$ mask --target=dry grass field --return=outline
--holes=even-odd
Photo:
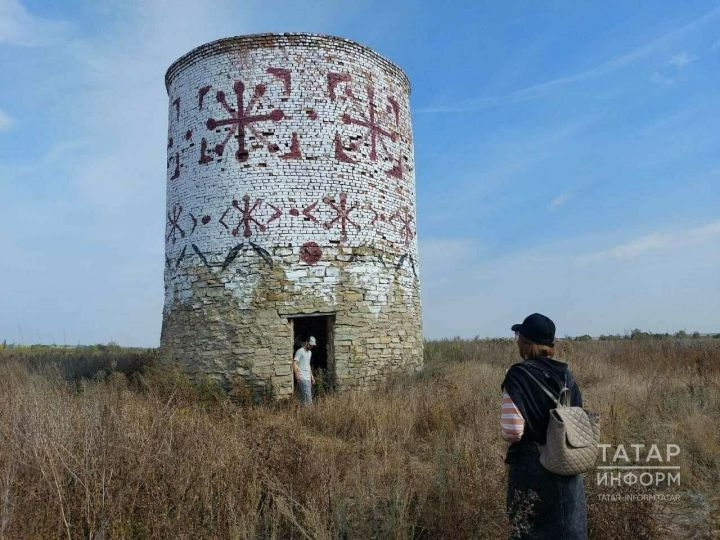
[[[397,377],[375,392],[323,396],[312,408],[301,409],[293,403],[249,405],[242,384],[234,389],[232,400],[210,384],[192,385],[179,372],[155,366],[154,351],[109,350],[71,353],[60,349],[0,349],[0,538],[502,538],[509,530],[504,515],[505,482],[503,458],[505,446],[498,434],[499,386],[506,368],[517,358],[513,341],[449,340],[426,343],[426,371],[415,376]],[[670,488],[681,496],[677,503],[599,501],[594,473],[587,476],[591,538],[712,537],[719,534],[720,440],[720,339],[630,339],[614,341],[564,342],[563,354],[577,375],[587,406],[601,413],[604,443],[672,443],[680,445],[681,486]],[[99,364],[108,368],[93,375]]]

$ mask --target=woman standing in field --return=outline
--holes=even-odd
[[[525,318],[524,323],[513,325],[522,362],[509,367],[502,385],[502,402],[501,425],[503,439],[510,443],[505,460],[508,472],[507,509],[513,528],[512,538],[543,539],[587,539],[587,511],[582,475],[562,476],[548,471],[540,464],[538,444],[545,444],[545,435],[549,419],[549,413],[556,405],[530,377],[525,369],[558,395],[563,385],[571,389],[571,406],[583,406],[581,393],[566,363],[554,359],[555,325],[548,317],[535,313]]]

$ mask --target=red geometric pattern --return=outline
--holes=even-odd
[[[376,118],[376,113],[374,99],[374,88],[371,86],[366,86],[367,93],[368,109],[367,119],[360,119],[354,118],[346,113],[341,117],[344,124],[354,124],[362,127],[367,128],[370,139],[371,148],[369,156],[374,162],[377,158],[377,145],[378,137],[383,137],[388,138],[395,143],[397,137],[396,133],[392,133],[383,128],[378,122]]]
[[[177,235],[181,238],[185,238],[185,231],[181,227],[179,223],[180,217],[184,208],[179,205],[173,205],[172,213],[168,211],[167,216],[168,220],[167,224],[170,228],[166,236],[166,242],[171,240],[173,244],[175,244]]]
[[[273,210],[272,215],[268,218],[267,222],[263,223],[259,214],[263,199],[257,198],[251,206],[251,197],[246,193],[240,201],[233,199],[231,206],[227,208],[218,221],[224,227],[229,230],[233,236],[237,236],[242,228],[244,238],[250,238],[253,234],[253,227],[260,232],[265,232],[271,222],[277,220],[283,214],[281,209],[269,203],[264,203]],[[237,225],[231,229],[227,221],[229,219],[237,219]]]
[[[225,221],[227,215],[231,210],[235,209],[241,213],[237,226],[231,230],[232,236],[237,236],[241,225],[244,229],[243,236],[249,238],[252,234],[251,224],[254,223],[258,229],[263,233],[266,229],[265,225],[255,219],[253,215],[263,200],[258,198],[250,208],[250,198],[247,194],[242,197],[243,207],[241,208],[239,201],[233,198],[232,205],[224,212],[219,221],[226,229],[230,229],[228,225]]]
[[[347,225],[350,224],[360,231],[361,227],[351,220],[349,214],[359,206],[356,201],[349,209],[347,206],[347,194],[343,192],[340,195],[340,203],[338,204],[332,199],[327,196],[323,198],[323,202],[331,207],[336,213],[335,217],[329,221],[323,224],[324,228],[329,230],[334,224],[339,222],[339,224],[341,231],[340,241],[343,242],[347,241]]]
[[[213,161],[212,157],[208,152],[208,144],[206,139],[202,138],[201,142],[199,164],[207,164]]]
[[[328,95],[333,102],[339,100],[338,88],[341,84],[345,85],[344,97],[350,103],[352,114],[345,112],[339,117],[344,125],[355,125],[364,128],[364,132],[358,141],[351,141],[345,145],[340,131],[336,131],[334,142],[335,159],[348,163],[356,163],[357,159],[347,154],[357,151],[361,143],[368,142],[370,147],[369,158],[373,161],[377,161],[380,147],[385,158],[393,161],[393,167],[385,172],[389,175],[399,179],[403,178],[402,156],[394,154],[392,150],[388,148],[388,142],[397,142],[400,130],[399,103],[393,96],[387,96],[387,104],[384,111],[378,110],[375,100],[375,88],[371,85],[365,86],[366,99],[364,104],[354,94],[351,87],[352,77],[348,74],[328,73]]]
[[[288,68],[268,67],[257,84],[237,79],[228,95],[216,85],[198,88],[197,97],[181,102],[179,98],[171,100],[171,135],[168,139],[168,179],[175,181],[187,175],[187,158],[180,158],[191,146],[199,155],[199,164],[208,164],[232,150],[239,163],[247,162],[253,152],[265,154],[263,148],[280,159],[302,159],[310,147],[302,148],[298,131],[307,138],[326,129],[318,126],[321,114],[323,123],[328,123],[328,105],[335,119],[325,142],[338,161],[351,164],[363,160],[376,161],[389,177],[400,179],[408,169],[407,158],[402,153],[411,135],[401,129],[400,104],[385,88],[372,83],[360,85],[349,73],[327,73],[327,99],[334,102],[293,109],[284,104],[293,93],[293,74]],[[211,217],[195,210],[195,215],[174,204],[168,215],[166,240],[174,242],[183,237],[187,242],[202,225],[219,223],[234,236],[249,238],[265,231],[275,222],[279,223],[284,212],[316,224],[329,231],[337,226],[340,242],[346,242],[353,229],[359,232],[364,227],[377,231],[389,240],[410,246],[416,236],[414,217],[408,206],[397,207],[394,196],[373,198],[372,202],[350,199],[346,190],[284,210],[262,199],[245,195],[232,201],[230,206]],[[186,107],[197,107],[201,115],[200,125],[179,128],[179,117],[186,118]],[[288,135],[279,140],[272,124],[280,122],[285,126],[290,114],[298,132],[280,131]],[[392,182],[392,186],[380,186],[381,193],[391,189],[406,201],[402,183]],[[309,265],[317,253],[312,243],[306,243],[304,254]],[[310,154],[306,158],[312,160],[324,157]],[[202,136],[205,127],[214,133]],[[309,131],[303,131],[304,127],[296,122],[306,123]],[[378,189],[370,180],[369,189]]]
[[[414,228],[414,217],[407,206],[395,211],[390,217],[374,208],[371,204],[361,207],[356,201],[349,205],[347,193],[341,191],[338,202],[328,196],[323,197],[322,201],[335,214],[321,225],[324,229],[331,230],[336,224],[340,230],[340,242],[347,242],[350,226],[359,231],[363,228],[351,218],[351,213],[360,209],[369,211],[372,216],[369,222],[370,228],[384,227],[377,222],[389,223],[400,236],[405,246],[409,246],[416,235]],[[265,232],[272,222],[279,220],[283,214],[282,208],[257,197],[253,202],[248,193],[239,200],[235,198],[217,221],[234,236],[238,236],[242,230],[242,237],[249,238],[253,236],[254,231]],[[199,225],[207,225],[213,220],[210,215],[200,213],[196,215],[191,212],[187,213],[188,218],[183,218],[183,205],[174,204],[171,211],[167,215],[167,229],[166,240],[175,244],[178,238],[191,237]],[[316,213],[319,202],[315,201],[300,209],[292,208],[287,213],[292,216],[298,217],[302,216],[313,223],[322,224]],[[184,219],[186,227],[180,222]]]
[[[301,246],[299,255],[301,260],[309,265],[314,265],[321,259],[322,255],[322,250],[318,244],[312,241],[308,241]]]
[[[401,211],[397,211],[387,220],[395,226],[394,221],[399,221],[401,225],[400,230],[400,235],[404,240],[405,246],[409,246],[415,235],[415,231],[411,228],[415,218],[410,213],[408,208],[406,205]]]
[[[241,81],[236,81],[233,87],[236,98],[237,109],[230,108],[223,91],[218,91],[215,98],[229,114],[227,118],[217,120],[213,118],[208,119],[207,128],[214,131],[218,127],[228,125],[232,127],[222,142],[216,145],[214,151],[218,156],[222,156],[226,143],[235,135],[238,141],[238,149],[235,156],[240,162],[248,161],[249,153],[246,147],[246,141],[247,129],[254,133],[254,123],[270,120],[276,122],[283,119],[284,115],[283,110],[275,109],[267,114],[259,114],[253,115],[249,113],[266,91],[266,86],[262,84],[256,85],[252,96],[246,105],[245,100],[245,84]]]
[[[361,207],[356,201],[349,206],[347,193],[341,192],[338,202],[326,195],[322,200],[334,213],[332,218],[321,224],[325,229],[330,230],[337,222],[341,235],[340,240],[344,242],[348,240],[348,230],[351,225],[357,230],[361,230],[361,226],[351,219],[350,213],[357,210],[365,210],[370,213],[365,216],[370,219],[369,224],[371,228],[382,230],[382,223],[388,223],[399,235],[405,246],[409,246],[416,235],[414,224],[415,218],[408,206],[404,206],[391,214],[386,214],[382,209],[370,203]],[[289,216],[302,217],[315,223],[320,223],[317,214],[318,201],[314,201],[301,209],[291,208],[288,212]]]
[[[203,110],[204,100],[206,95],[209,91],[211,87],[210,85],[209,85],[201,87],[198,91],[198,102],[199,110]]]
[[[379,221],[390,224],[400,236],[406,247],[410,246],[416,235],[414,228],[414,218],[407,205],[397,210],[387,219],[384,212],[380,212],[370,204],[360,207],[356,201],[349,205],[347,193],[341,191],[338,202],[328,196],[323,197],[322,201],[336,215],[322,224],[323,229],[330,230],[336,223],[340,231],[340,242],[346,242],[348,238],[348,229],[353,226],[358,232],[362,228],[350,217],[351,212],[361,209],[371,212],[370,226],[374,228]],[[266,232],[273,221],[279,220],[283,213],[282,208],[258,198],[253,201],[249,194],[245,194],[240,200],[233,199],[231,205],[223,213],[218,222],[234,236],[238,236],[242,230],[242,237],[250,239],[255,232]],[[174,245],[178,240],[192,237],[198,226],[208,225],[212,220],[211,216],[200,212],[197,216],[191,212],[187,212],[186,229],[181,222],[184,210],[182,206],[174,203],[172,209],[167,215],[166,240]],[[316,264],[322,257],[322,250],[317,243],[310,241],[301,246],[300,255],[301,260],[310,265]],[[316,200],[300,210],[296,208],[289,209],[288,214],[297,217],[303,216],[313,222],[321,224],[315,213],[319,204]],[[404,255],[397,266],[402,266]],[[262,215],[268,216],[265,222]]]
[[[280,79],[284,84],[284,95],[289,97],[291,89],[291,73],[289,69],[283,68],[268,67],[266,72]]]
[[[264,122],[278,122],[286,118],[285,113],[279,108],[273,108],[264,103],[263,97],[267,94],[267,84],[259,83],[254,86],[250,97],[246,100],[246,85],[244,81],[238,79],[233,86],[233,91],[235,95],[235,107],[231,106],[224,91],[218,90],[216,94],[216,100],[229,115],[224,118],[209,118],[206,123],[207,129],[213,131],[220,127],[230,126],[230,130],[225,135],[224,139],[215,145],[212,151],[218,156],[222,156],[226,146],[234,136],[237,140],[238,148],[235,154],[236,159],[241,162],[247,161],[251,150],[248,146],[247,139],[250,134],[271,153],[279,152],[280,148],[277,144],[270,142],[262,130],[258,129],[258,124]],[[283,88],[283,95],[289,96],[291,89],[291,73],[289,69],[270,67],[265,71],[273,77],[273,81],[279,82]],[[293,131],[289,151],[281,155],[281,159],[301,159],[300,143],[297,134]],[[204,137],[201,141],[199,164],[208,164],[212,159],[207,141]],[[208,86],[198,90],[200,107],[202,108],[202,99],[209,90]],[[270,109],[270,112],[260,112]]]
[[[385,214],[383,213],[379,213],[375,210],[371,204],[368,204],[367,208],[373,215],[373,217],[370,223],[372,225],[373,225],[380,219],[381,221],[385,221]]]
[[[203,225],[207,225],[211,220],[211,215],[204,215],[199,218],[195,216],[192,212],[188,213],[192,223],[192,227],[187,236],[192,236],[192,235],[197,227],[199,221]]]
[[[268,224],[275,220],[279,219],[282,214],[282,213],[281,209],[269,203],[266,203],[267,205],[268,206],[274,210],[274,212],[270,217],[267,222],[267,224]]]
[[[169,161],[168,166],[169,167],[171,163],[175,163],[175,168],[173,174],[170,178],[170,180],[177,180],[180,176],[180,157],[179,152],[176,152],[174,157]]]
[[[300,146],[297,133],[293,132],[289,151],[281,156],[282,159],[300,159],[302,156],[300,149]],[[271,146],[271,151],[273,151],[272,148]]]

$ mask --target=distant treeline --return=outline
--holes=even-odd
[[[70,381],[91,380],[102,380],[114,372],[122,373],[129,377],[135,374],[143,374],[147,369],[159,365],[160,350],[156,348],[122,347],[115,343],[71,346],[51,345],[26,345],[8,344],[3,341],[0,345],[0,364],[19,359],[30,371],[56,371],[65,379]],[[475,355],[481,350],[486,352],[489,347],[504,347],[514,342],[514,338],[461,338],[460,337],[426,340],[425,353],[425,365],[430,366],[437,360],[447,361],[455,350],[458,359],[466,359]],[[561,339],[567,342],[662,340],[670,340],[688,342],[695,340],[720,339],[720,334],[703,335],[698,332],[679,331],[673,334],[650,333],[636,329],[624,335],[602,335],[598,337],[584,335],[573,337],[567,336]]]
[[[47,345],[16,345],[3,342],[0,345],[0,363],[21,360],[30,371],[56,370],[65,380],[73,380],[102,378],[113,372],[119,372],[128,375],[135,373],[142,372],[146,366],[154,364],[159,356],[159,350],[150,348],[122,347],[114,343],[106,344],[69,346]]]
[[[562,338],[575,341],[585,341],[598,340],[603,341],[637,339],[696,339],[707,338],[720,339],[720,333],[710,334],[703,334],[699,332],[688,332],[681,330],[673,334],[667,333],[655,333],[643,331],[639,329],[633,329],[630,333],[622,334],[601,335],[597,337],[593,337],[587,334],[579,336],[571,337],[567,336]]]
[[[683,330],[673,333],[655,333],[643,331],[639,329],[634,329],[628,333],[593,336],[586,334],[578,336],[563,336],[560,340],[577,341],[615,341],[626,340],[649,339],[720,339],[720,333],[712,333],[688,332]],[[465,338],[457,336],[450,338],[439,338],[426,340],[426,343],[437,342],[460,341],[499,342],[510,342],[515,341],[513,337],[492,338],[477,336],[470,338]]]
[[[8,342],[4,339],[0,344],[0,349],[22,351],[28,353],[45,353],[73,355],[80,354],[88,356],[133,353],[141,355],[149,355],[156,357],[157,348],[128,347],[122,346],[112,341],[107,344],[74,345],[41,344],[21,345]],[[674,333],[656,333],[644,331],[640,329],[634,329],[623,334],[613,334],[594,336],[587,334],[576,336],[564,336],[560,339],[575,341],[591,341],[595,340],[606,341],[636,339],[698,339],[705,338],[720,339],[720,333],[701,333],[697,331],[689,332],[684,330],[680,330]],[[459,337],[426,339],[426,342],[437,341],[441,342],[450,341],[486,341],[495,342],[514,341],[513,337],[483,337],[477,336],[470,338]]]

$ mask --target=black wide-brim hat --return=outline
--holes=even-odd
[[[554,322],[546,316],[538,313],[533,313],[525,318],[521,324],[516,324],[512,325],[511,330],[518,333],[528,340],[538,344],[550,346],[554,346],[556,328]]]

